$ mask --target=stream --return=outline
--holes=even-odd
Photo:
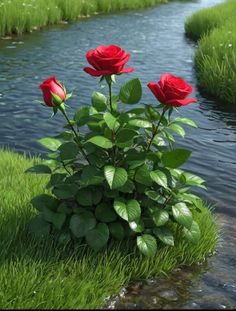
[[[41,93],[37,86],[50,75],[55,75],[66,84],[68,90],[75,89],[73,99],[69,102],[70,108],[69,113],[73,113],[79,105],[90,104],[90,97],[93,90],[100,90],[98,79],[89,76],[81,69],[87,65],[85,55],[87,51],[99,45],[118,44],[131,54],[129,66],[136,68],[134,73],[117,77],[119,87],[126,80],[137,76],[141,78],[144,88],[143,103],[154,102],[154,97],[145,86],[151,80],[158,81],[160,74],[168,72],[181,76],[194,86],[194,95],[199,102],[179,109],[180,115],[190,118],[198,124],[198,129],[186,127],[187,138],[178,140],[178,145],[192,150],[192,156],[183,167],[205,179],[209,191],[197,190],[197,194],[214,207],[221,231],[220,241],[216,254],[206,260],[203,264],[185,268],[177,269],[169,276],[135,282],[125,289],[116,297],[112,297],[106,307],[112,309],[142,309],[146,308],[163,309],[215,309],[236,308],[236,207],[235,201],[236,179],[236,106],[229,105],[204,97],[197,88],[196,74],[193,67],[193,58],[196,44],[184,36],[184,22],[194,11],[223,1],[218,0],[198,0],[200,1],[173,2],[153,8],[142,10],[127,11],[108,15],[100,15],[74,23],[57,25],[32,34],[0,40],[0,146],[17,151],[44,156],[45,151],[35,140],[45,136],[53,136],[61,132],[64,122],[60,115],[50,119],[51,111],[34,102],[41,99]]]

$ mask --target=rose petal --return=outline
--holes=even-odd
[[[166,102],[165,101],[165,95],[162,91],[161,88],[158,83],[153,82],[149,82],[151,83],[147,83],[149,84],[147,85],[157,99],[162,103]]]
[[[123,68],[122,71],[119,72],[123,73],[129,73],[134,71],[134,68],[130,67],[126,68]]]
[[[196,103],[197,101],[197,99],[195,98],[188,98],[186,99],[175,99],[167,101],[166,100],[166,104],[171,106],[178,107],[187,105],[191,103]]]
[[[94,70],[94,69],[89,67],[85,67],[83,70],[87,73],[93,76],[94,76],[98,77],[96,76],[106,75],[110,75],[114,74],[110,71],[106,70]]]

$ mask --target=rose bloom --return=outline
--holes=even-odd
[[[102,45],[97,47],[93,50],[87,51],[86,57],[88,62],[94,69],[90,67],[85,67],[84,70],[87,73],[93,76],[101,76],[117,74],[126,73],[132,72],[135,69],[131,68],[124,68],[130,57],[130,55],[120,47],[115,45],[103,46]]]
[[[55,76],[52,76],[47,79],[48,80],[43,81],[43,83],[39,85],[39,88],[42,90],[45,104],[48,106],[54,106],[52,94],[50,93],[53,93],[60,97],[63,103],[66,97],[65,91],[62,85],[57,81]]]
[[[197,102],[198,101],[194,98],[185,98],[192,93],[192,86],[187,83],[184,79],[177,77],[174,75],[167,73],[166,74],[162,74],[160,78],[160,81],[156,83],[151,81],[148,85],[149,88],[160,103],[171,106],[176,107],[178,107],[182,106]]]

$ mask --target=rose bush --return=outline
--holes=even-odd
[[[47,80],[41,85],[46,105],[53,107],[54,113],[61,112],[66,120],[66,130],[55,138],[46,137],[38,141],[49,150],[48,159],[42,164],[29,168],[26,172],[51,174],[46,188],[50,190],[49,194],[42,194],[32,199],[32,203],[39,213],[31,222],[31,230],[39,235],[55,234],[61,242],[73,241],[79,243],[86,243],[96,251],[103,249],[111,239],[136,239],[137,246],[144,255],[151,256],[155,254],[158,243],[174,246],[179,236],[177,233],[181,231],[183,236],[192,243],[198,243],[200,236],[200,229],[193,217],[192,210],[197,208],[198,197],[190,192],[192,186],[205,188],[203,179],[179,168],[188,160],[191,151],[181,148],[175,148],[176,135],[184,136],[185,132],[181,124],[197,127],[194,122],[186,118],[172,118],[173,106],[185,105],[196,100],[186,98],[193,90],[185,81],[170,74],[162,75],[159,84],[149,83],[148,86],[161,103],[135,105],[140,102],[142,95],[142,87],[139,78],[131,79],[122,86],[118,94],[112,94],[112,85],[115,81],[114,74],[131,71],[123,68],[130,56],[117,46],[101,46],[87,53],[88,62],[95,68],[96,72],[91,69],[85,69],[86,73],[102,77],[108,86],[108,96],[97,91],[92,94],[91,106],[80,107],[70,121],[64,103],[70,96],[55,78]]]

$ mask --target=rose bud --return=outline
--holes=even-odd
[[[192,86],[187,83],[184,79],[177,77],[174,75],[167,73],[166,74],[162,74],[160,78],[160,81],[156,83],[151,81],[148,85],[149,88],[160,103],[170,106],[174,107],[178,107],[186,105],[197,102],[198,101],[194,98],[185,98],[192,93]]]
[[[43,83],[39,85],[39,88],[42,90],[43,94],[44,101],[46,105],[51,107],[54,106],[58,106],[63,103],[66,98],[66,93],[64,87],[57,81],[55,76],[52,76],[47,79],[48,80],[43,81]]]
[[[86,57],[89,64],[94,67],[94,69],[90,67],[85,67],[84,70],[87,73],[93,76],[103,76],[116,74],[127,73],[131,72],[135,69],[131,68],[124,68],[130,57],[130,55],[120,47],[115,45],[111,45],[107,46],[99,46],[94,49],[87,52]]]

